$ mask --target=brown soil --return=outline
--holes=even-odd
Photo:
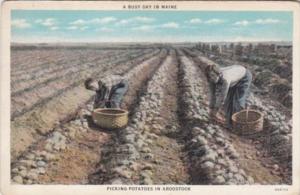
[[[172,66],[168,71],[166,83],[164,83],[165,87],[163,103],[161,108],[160,113],[161,120],[156,122],[163,127],[161,132],[155,131],[153,132],[159,135],[159,139],[155,140],[151,146],[152,152],[155,156],[156,160],[153,165],[153,180],[154,184],[187,184],[189,180],[188,168],[185,163],[187,159],[186,155],[184,152],[184,137],[183,133],[184,129],[181,129],[179,123],[177,116],[178,104],[177,105],[178,99],[177,76],[178,68],[175,59],[173,59]]]
[[[52,184],[84,184],[88,183],[88,177],[91,172],[94,172],[98,162],[99,162],[101,157],[100,154],[103,146],[110,138],[110,134],[108,133],[95,130],[90,130],[85,133],[80,133],[76,135],[75,139],[69,140],[68,148],[62,152],[60,152],[55,162],[52,162],[47,169],[47,174],[39,178],[39,183]]]
[[[81,102],[85,102],[89,100],[92,94],[81,86],[71,91],[68,91],[59,97],[51,100],[48,103],[43,105],[11,122],[11,157],[12,161],[13,161],[32,144],[40,139],[41,135],[45,135],[51,131],[60,121],[64,119],[64,116],[72,115]],[[26,131],[24,130],[24,126],[26,127]]]
[[[273,171],[272,165],[277,164],[272,157],[268,153],[267,148],[263,148],[261,143],[255,139],[251,139],[243,137],[229,133],[232,141],[232,143],[240,155],[239,161],[241,166],[249,175],[253,177],[256,182],[262,184],[278,184],[282,182],[282,173],[279,171]]]

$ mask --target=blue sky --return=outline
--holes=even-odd
[[[17,42],[121,42],[154,42],[215,41],[291,41],[293,29],[293,17],[292,12],[248,11],[239,12],[233,11],[100,11],[42,10],[13,10],[11,25],[12,41]]]

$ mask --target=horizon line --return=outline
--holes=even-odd
[[[201,43],[258,43],[273,42],[278,43],[283,42],[287,43],[291,43],[294,41],[278,40],[269,40],[263,41],[259,40],[255,41],[250,41],[244,40],[246,41],[238,41],[232,40],[234,41],[176,41],[172,42],[168,41],[164,42],[156,41],[102,41],[98,42],[86,41],[83,42],[79,41],[74,41],[58,42],[52,41],[54,42],[28,42],[12,41],[9,43],[14,44],[71,44],[69,43],[76,44],[85,44],[83,43],[90,44],[95,44],[104,43],[109,44],[116,43],[120,43],[124,44],[133,43],[156,43],[162,44],[163,43]]]

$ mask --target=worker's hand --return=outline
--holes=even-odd
[[[210,110],[209,114],[210,118],[214,118],[216,114],[216,111],[214,110]]]
[[[218,109],[212,108],[211,107],[209,114],[211,118],[214,118],[218,112]]]
[[[225,123],[225,121],[223,117],[220,113],[219,110],[212,109],[210,112],[210,117],[211,119],[216,121],[220,123]]]
[[[209,107],[209,104],[206,102],[201,102],[201,104],[203,104],[205,106]]]
[[[214,117],[214,120],[220,123],[224,124],[225,122],[225,120],[223,116],[218,112]]]

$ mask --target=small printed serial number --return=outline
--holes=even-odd
[[[288,188],[276,188],[273,190],[278,191],[288,191]]]

